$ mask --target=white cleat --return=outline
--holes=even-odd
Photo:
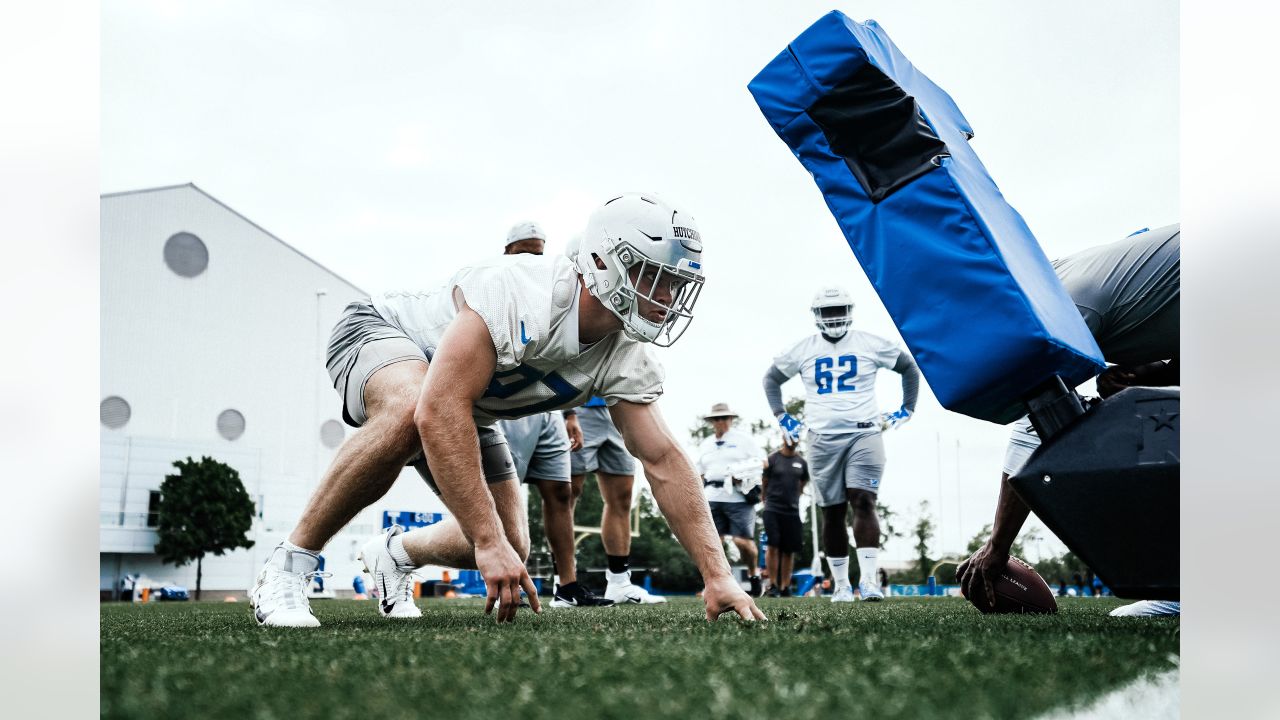
[[[392,618],[418,618],[423,615],[414,600],[413,593],[415,583],[411,569],[407,571],[400,568],[390,553],[388,547],[392,538],[403,533],[403,528],[398,525],[393,525],[387,531],[372,538],[361,549],[359,557],[379,593],[378,610],[381,616]]]
[[[316,572],[319,560],[316,554],[300,550],[288,550],[281,544],[274,549],[272,554],[262,569],[250,594],[250,604],[256,620],[260,626],[282,627],[319,627],[320,623],[311,611],[306,591],[315,577],[328,577],[329,573]]]
[[[851,603],[856,601],[851,584],[836,588],[831,598],[831,603]]]
[[[879,602],[885,597],[879,587],[872,583],[863,581],[859,583],[859,593],[863,601],[870,602]]]
[[[1168,601],[1143,600],[1115,608],[1109,614],[1114,617],[1146,617],[1169,616],[1180,616],[1180,602]]]
[[[607,585],[604,597],[616,605],[631,604],[664,604],[668,600],[664,597],[653,595],[642,587],[632,584],[630,578],[630,571],[616,574],[606,570]]]

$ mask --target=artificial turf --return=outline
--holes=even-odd
[[[960,598],[905,598],[837,606],[817,597],[758,601],[770,622],[749,624],[725,617],[712,625],[702,620],[700,600],[676,597],[666,606],[547,610],[540,617],[523,612],[513,625],[497,626],[478,600],[423,600],[424,618],[406,621],[380,619],[370,601],[315,601],[312,606],[323,627],[305,630],[257,628],[246,603],[116,604],[102,606],[101,617],[101,713],[103,717],[280,718],[555,718],[761,718],[902,717],[1025,718],[1050,709],[1083,703],[1142,675],[1177,667],[1178,619],[1110,618],[1107,613],[1119,600],[1062,598],[1054,616],[983,616]]]

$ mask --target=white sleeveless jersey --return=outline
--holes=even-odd
[[[788,377],[800,374],[806,390],[804,423],[813,432],[833,434],[856,431],[858,422],[877,421],[881,411],[875,398],[875,378],[879,368],[893,368],[901,350],[893,342],[875,335],[852,329],[834,344],[816,332],[774,358],[774,366]]]
[[[664,372],[649,348],[617,331],[584,350],[578,336],[579,276],[568,258],[523,254],[497,257],[459,270],[442,289],[423,293],[392,292],[371,298],[376,311],[387,321],[401,330],[431,359],[444,332],[464,302],[486,322],[498,360],[489,388],[475,406],[475,418],[484,423],[581,405],[594,394],[612,405],[621,400],[651,404],[662,392]]]

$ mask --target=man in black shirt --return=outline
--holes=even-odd
[[[770,583],[768,597],[789,596],[794,554],[802,550],[802,522],[799,510],[799,498],[809,478],[807,462],[797,454],[794,442],[784,435],[782,447],[768,457],[767,466],[762,476],[762,492],[765,502],[763,515],[765,531],[767,536],[766,561]]]

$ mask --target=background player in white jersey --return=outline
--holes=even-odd
[[[727,403],[716,403],[703,419],[712,425],[713,433],[699,444],[696,466],[702,477],[705,495],[718,534],[731,537],[748,569],[751,595],[758,598],[763,592],[758,563],[758,551],[754,536],[755,522],[755,508],[745,497],[752,484],[758,485],[765,466],[765,454],[751,434],[731,426],[738,415],[730,409]]]
[[[480,569],[488,586],[486,613],[499,603],[498,622],[514,619],[524,589],[535,612],[541,608],[524,564],[528,551],[527,519],[506,442],[493,425],[497,419],[577,406],[593,393],[605,398],[615,422],[644,466],[657,503],[704,578],[703,596],[708,621],[731,609],[746,620],[764,617],[734,581],[699,491],[700,481],[654,405],[662,390],[663,370],[646,345],[671,345],[687,327],[703,281],[700,238],[691,217],[654,197],[630,193],[611,200],[591,215],[576,264],[561,256],[507,255],[461,269],[439,291],[417,294],[393,293],[349,305],[331,337],[326,365],[344,402],[344,419],[361,428],[343,444],[288,539],[274,550],[252,591],[252,604],[259,624],[317,627],[304,590],[316,569],[317,553],[355,514],[384,494],[407,461],[424,452],[421,473],[439,493],[452,517],[406,534],[395,528],[366,545],[360,554],[384,596],[379,611],[393,617],[412,604],[410,572],[423,564]]]
[[[876,578],[880,537],[876,499],[886,459],[880,431],[901,426],[914,412],[918,389],[919,371],[908,353],[889,340],[851,328],[853,300],[843,288],[829,287],[817,292],[811,306],[819,333],[807,337],[777,356],[764,379],[765,397],[784,431],[797,440],[802,427],[808,426],[808,462],[823,516],[823,543],[834,581],[833,603],[854,600],[849,576],[848,559],[847,505],[853,508],[853,532],[860,570],[859,593],[864,600],[877,601],[884,598]],[[897,411],[880,413],[875,396],[876,372],[882,367],[901,373],[903,404]],[[806,389],[805,425],[784,411],[780,384],[800,373]]]
[[[549,411],[525,417],[501,420],[498,424],[507,440],[520,479],[538,489],[542,499],[543,526],[551,551],[557,579],[551,606],[557,608],[610,606],[614,601],[595,596],[589,589],[577,582],[574,537],[574,495],[571,480],[570,452],[582,446],[581,432],[575,440],[571,440],[561,411]],[[508,233],[504,255],[526,254],[543,255],[547,235],[536,222],[523,222],[512,227]]]
[[[1081,314],[1108,363],[1113,364],[1096,379],[1098,392],[1104,399],[1129,386],[1167,386],[1179,384],[1180,261],[1180,225],[1173,225],[1151,230],[1144,230],[1120,241],[1092,248],[1053,261],[1054,270]],[[984,546],[957,569],[960,583],[987,593],[989,601],[994,602],[991,583],[1008,562],[1010,549],[1030,511],[1008,485],[1008,478],[1018,473],[1041,442],[1028,417],[1014,424],[1005,459],[992,535]],[[1115,609],[1112,615],[1180,615],[1180,603],[1167,601],[1141,601]]]

